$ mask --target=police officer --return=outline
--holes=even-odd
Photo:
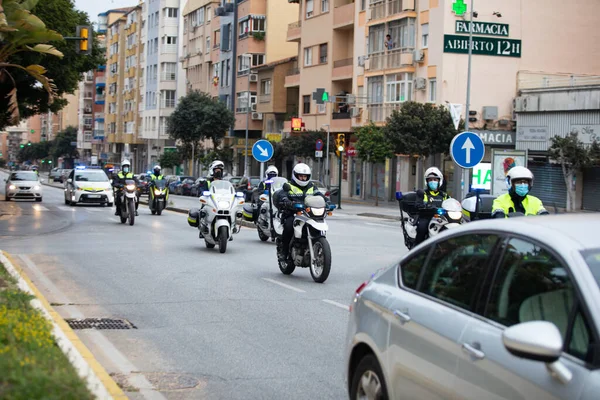
[[[293,234],[293,219],[294,213],[292,209],[294,203],[303,203],[306,196],[311,195],[322,195],[314,184],[310,182],[311,174],[311,170],[309,166],[303,163],[299,163],[294,168],[292,172],[292,181],[284,184],[279,196],[275,197],[275,204],[282,212],[281,220],[284,228],[282,236],[282,244],[283,246],[281,254],[286,261],[288,255],[290,242]]]
[[[260,182],[255,192],[256,195],[252,197],[253,202],[257,204],[253,211],[254,215],[253,216],[255,222],[257,220],[259,211],[262,204],[262,202],[258,199],[260,195],[264,193],[265,190],[268,190],[268,186],[265,182],[278,176],[278,169],[274,166],[269,166],[265,173],[265,179]]]
[[[440,170],[436,167],[431,167],[425,171],[425,190],[420,190],[416,193],[422,198],[417,200],[417,208],[439,208],[444,200],[448,199],[449,197],[441,188],[444,183],[444,177]],[[429,223],[432,218],[423,217],[419,216],[417,223],[417,233],[415,242],[415,246],[419,244],[425,240],[428,232]]]
[[[115,207],[116,205],[115,215],[120,215],[121,199],[120,192],[126,184],[126,180],[134,180],[136,183],[136,187],[138,184],[137,179],[134,177],[129,160],[124,159],[121,164],[121,170],[113,177],[113,181],[112,185],[118,189],[115,195]],[[138,215],[139,199],[136,203],[136,209],[135,214]],[[138,195],[136,192],[136,196]]]
[[[207,182],[208,180],[208,188],[210,188],[211,181],[212,182],[216,180],[222,180],[223,178],[224,172],[224,168],[225,166],[223,162],[219,160],[214,160],[211,164],[209,168],[209,172]]]
[[[510,169],[507,175],[507,184],[509,187],[509,192],[499,196],[494,200],[492,207],[492,218],[506,218],[510,212],[520,212],[526,215],[536,215],[549,214],[543,205],[542,201],[538,198],[529,194],[533,184],[534,176],[530,170],[521,166],[517,166]]]
[[[160,165],[155,165],[153,169],[153,171],[151,175],[150,174],[151,181],[157,180],[161,180],[163,179],[163,175],[161,175],[161,169]]]

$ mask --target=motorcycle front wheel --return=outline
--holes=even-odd
[[[162,213],[163,208],[162,207],[160,204],[160,202],[157,207],[156,212],[159,215],[163,214]]]
[[[127,221],[127,217],[126,210],[124,210],[123,203],[121,203],[120,210],[120,220],[122,224],[126,223]],[[124,201],[123,199],[122,201]]]
[[[314,281],[318,283],[322,283],[326,281],[329,275],[331,267],[331,253],[330,246],[326,238],[322,237],[313,243],[313,253],[315,259],[311,261],[310,272]]]
[[[221,253],[225,253],[227,248],[228,236],[228,232],[227,227],[223,226],[220,226],[218,232],[219,252]]]
[[[267,241],[269,237],[266,235],[264,233],[261,229],[261,228],[257,226],[257,229],[258,235],[261,241]]]
[[[129,225],[132,226],[134,225],[135,219],[135,203],[133,199],[128,199],[128,203],[129,221]]]

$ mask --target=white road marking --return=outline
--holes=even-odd
[[[63,206],[58,206],[59,209],[63,211],[75,211],[75,207]]]
[[[91,330],[79,333],[86,335],[106,356],[111,362],[122,374],[129,375],[133,372],[140,370],[132,363],[108,340],[104,334],[96,330]],[[26,264],[40,282],[52,293],[53,297],[64,304],[70,304],[71,302],[67,296],[57,287],[40,271],[32,260],[26,255],[18,255]],[[143,374],[137,373],[128,377],[128,382],[140,389],[142,396],[149,400],[167,400],[164,396],[156,390]],[[76,306],[68,306],[70,317],[80,319],[85,317]]]
[[[32,205],[32,208],[37,211],[49,211],[48,208],[45,207],[37,204],[33,204],[35,205]]]
[[[323,299],[322,301],[329,304],[336,306],[343,309],[347,311],[349,311],[349,306],[332,300],[327,299]]]
[[[377,223],[371,223],[367,222],[365,223],[366,225],[377,226],[387,227],[390,228],[397,229],[397,227],[392,225],[383,224]]]
[[[86,211],[92,213],[98,212],[102,212],[104,211],[103,208],[95,207],[93,208],[85,208]]]
[[[264,280],[268,282],[273,283],[282,287],[301,293],[305,293],[305,291],[301,289],[282,283],[272,279],[266,278],[261,278]]]

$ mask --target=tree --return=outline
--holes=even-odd
[[[164,152],[159,159],[159,164],[160,164],[162,168],[173,168],[180,165],[182,160],[180,155],[178,151],[170,151],[168,152]]]
[[[355,132],[357,139],[356,145],[355,145],[358,156],[361,160],[375,164],[382,163],[394,155],[392,144],[390,143],[383,130],[371,122],[371,123],[360,128]],[[378,206],[378,173],[377,168],[373,168],[375,171],[375,179],[371,181],[371,185],[375,184],[376,190],[376,199],[375,206]]]
[[[573,211],[575,207],[575,188],[573,182],[575,176],[585,168],[595,165],[600,164],[600,144],[595,139],[589,146],[580,141],[576,132],[569,134],[565,137],[554,136],[551,140],[552,144],[549,150],[549,157],[561,164],[563,175],[567,189],[567,211]]]
[[[49,156],[51,148],[53,142],[44,141],[46,142],[32,143],[21,148],[18,153],[17,157],[20,162],[41,160]]]
[[[78,157],[78,152],[76,146],[71,145],[72,142],[77,142],[77,128],[72,126],[68,126],[65,130],[59,132],[56,136],[52,143],[53,143],[50,152],[54,159],[62,157],[66,159],[72,159]]]
[[[457,132],[455,128],[449,111],[443,106],[437,106],[430,103],[404,102],[399,111],[394,111],[388,119],[384,131],[385,135],[393,147],[395,153],[419,156],[421,161],[425,158],[436,154],[448,152],[450,143]]]
[[[231,166],[233,162],[234,158],[234,154],[232,146],[224,146],[223,148],[219,148],[213,149],[209,151],[204,155],[199,157],[199,161],[202,166],[207,170],[213,161],[218,160],[222,161],[226,166]]]
[[[288,137],[281,141],[282,151],[284,155],[308,158],[313,158],[315,153],[315,145],[317,140],[320,139],[326,142],[326,132],[322,131],[307,131],[300,134]]]
[[[22,43],[26,46],[36,44],[35,51],[21,51],[10,57],[11,63],[23,67],[11,73],[14,83],[10,80],[0,80],[0,110],[9,110],[10,99],[5,99],[14,87],[18,87],[18,109],[21,119],[49,111],[56,112],[62,109],[68,102],[60,96],[75,93],[82,73],[91,70],[104,63],[104,50],[100,48],[98,40],[93,39],[91,55],[77,54],[75,41],[65,41],[62,36],[76,36],[76,25],[89,25],[90,21],[86,13],[76,10],[72,0],[29,0],[25,1],[15,0],[3,0],[8,17],[8,5],[20,2],[20,7],[31,11],[32,23],[20,23],[24,28],[33,29],[26,38],[22,32],[3,33],[2,46],[6,41],[13,44]],[[0,129],[14,124],[13,115],[7,112],[0,112]],[[41,81],[45,91],[34,85],[41,76],[50,79],[48,85]],[[27,71],[22,70],[31,65],[43,65],[42,69],[36,67]],[[24,21],[22,9],[18,15],[16,21]],[[50,97],[47,89],[53,89]],[[5,46],[4,51],[13,46]],[[0,56],[0,62],[4,61]]]
[[[228,130],[235,125],[235,117],[233,113],[223,102],[214,99],[207,94],[199,91],[192,91],[180,99],[176,108],[168,119],[167,124],[169,135],[172,139],[179,140],[185,144],[197,143],[201,140],[206,139],[211,139],[216,150]]]

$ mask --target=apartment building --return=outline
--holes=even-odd
[[[61,110],[56,113],[52,113],[50,112],[42,114],[38,114],[40,121],[39,123],[41,128],[41,141],[53,140],[57,133],[65,129],[66,127],[71,126],[78,127],[78,114],[79,92],[76,90],[74,94],[67,94],[62,97],[67,101],[67,105]]]
[[[157,162],[165,147],[174,146],[174,141],[169,138],[166,127],[166,121],[176,107],[178,98],[185,94],[185,75],[182,67],[179,62],[180,42],[183,35],[183,20],[181,14],[180,0],[148,0],[143,13],[145,18],[143,35],[145,42],[145,78],[143,94],[142,130],[140,136],[146,143],[143,159],[146,170]]]

